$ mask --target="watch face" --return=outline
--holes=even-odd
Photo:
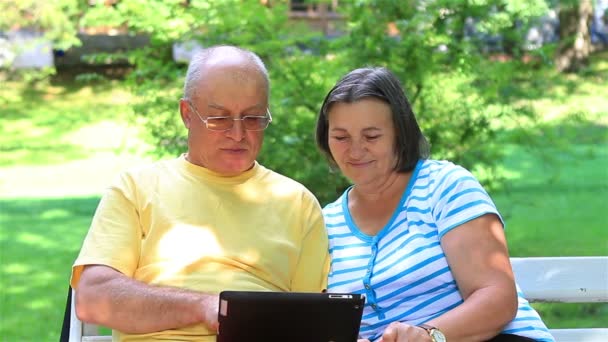
[[[443,333],[440,331],[436,329],[432,329],[430,332],[430,334],[434,342],[446,342],[446,339]]]

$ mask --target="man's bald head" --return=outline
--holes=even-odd
[[[226,71],[226,76],[231,77],[240,82],[244,82],[249,81],[252,76],[262,77],[266,88],[266,94],[269,95],[269,80],[267,70],[261,58],[251,51],[233,46],[225,46],[224,45],[207,48],[195,55],[190,62],[185,80],[184,93],[185,98],[193,99],[196,95],[196,89],[201,86],[205,79],[205,76],[212,71]]]

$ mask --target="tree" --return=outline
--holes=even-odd
[[[337,79],[350,69],[370,64],[387,66],[400,76],[411,99],[423,129],[433,146],[433,157],[451,160],[471,169],[493,166],[501,157],[502,149],[496,138],[497,128],[493,123],[510,115],[520,115],[521,109],[509,102],[508,92],[510,80],[502,69],[497,73],[495,64],[486,62],[480,47],[482,40],[462,34],[468,18],[476,18],[478,30],[491,34],[500,34],[509,30],[515,21],[526,24],[546,12],[546,4],[541,0],[528,1],[518,0],[439,0],[435,1],[415,0],[402,1],[374,0],[341,1],[338,8],[345,19],[344,34],[334,39],[328,39],[319,32],[312,32],[306,27],[299,27],[288,20],[286,1],[268,2],[229,0],[147,2],[139,0],[122,0],[112,7],[97,7],[97,11],[113,11],[95,18],[113,18],[114,22],[125,22],[131,31],[150,35],[152,46],[129,53],[129,59],[136,68],[129,78],[134,91],[142,97],[135,109],[139,120],[148,128],[160,154],[175,155],[185,150],[185,130],[180,122],[176,104],[181,94],[185,65],[178,65],[171,60],[170,47],[176,41],[195,40],[204,46],[220,43],[240,45],[252,49],[262,56],[269,68],[272,83],[271,106],[274,120],[266,135],[266,141],[259,160],[271,168],[295,178],[311,189],[323,203],[335,198],[349,184],[343,177],[329,171],[329,167],[314,145],[314,123],[323,97]],[[519,68],[517,60],[506,68]],[[498,173],[490,172],[490,178],[498,178]],[[396,34],[390,35],[389,27],[393,27]]]
[[[560,36],[560,40],[555,58],[555,63],[558,70],[566,72],[575,72],[587,64],[589,55],[591,51],[591,43],[589,27],[591,18],[593,13],[593,9],[591,0],[567,0],[560,2],[559,9],[559,18],[560,24],[559,28]]]
[[[384,65],[395,71],[400,77],[411,100],[423,131],[432,144],[432,154],[434,158],[449,159],[470,169],[492,168],[502,155],[502,150],[498,142],[495,122],[526,113],[510,102],[511,79],[507,76],[517,68],[526,68],[516,59],[502,65],[489,62],[483,52],[487,36],[505,36],[518,23],[522,31],[548,10],[545,1],[501,0],[471,1],[467,0],[424,1],[414,0],[402,1],[378,0],[341,2],[351,31],[342,38],[341,48],[344,58],[339,61],[347,68],[368,64]],[[512,46],[523,47],[523,35],[509,37]],[[469,22],[474,22],[475,34],[464,34]],[[391,25],[395,26],[397,34],[393,36],[387,35],[387,27]],[[491,177],[498,177],[497,170],[492,170]]]
[[[43,33],[45,38],[52,42],[54,47],[58,49],[66,49],[80,43],[77,37],[77,28],[78,18],[83,9],[83,2],[76,0],[56,0],[51,2],[44,0],[6,0],[0,2],[0,11],[3,17],[0,21],[0,32],[6,32],[19,29],[28,29]]]
[[[274,121],[266,133],[266,142],[259,159],[262,163],[305,184],[324,203],[334,199],[349,183],[338,174],[332,173],[314,143],[315,120],[324,95],[343,74],[354,68],[372,64],[389,67],[401,78],[425,134],[431,140],[433,158],[452,160],[472,170],[480,168],[492,168],[501,157],[502,147],[497,139],[497,121],[510,116],[523,115],[521,105],[510,101],[513,89],[509,75],[519,68],[526,68],[516,60],[503,64],[491,63],[483,54],[484,37],[465,34],[466,25],[473,17],[476,30],[489,35],[499,35],[509,31],[517,22],[524,26],[546,12],[544,0],[341,0],[338,8],[345,21],[342,36],[331,39],[288,20],[287,0],[261,1],[235,0],[167,0],[163,1],[121,0],[112,5],[88,7],[79,20],[90,25],[120,25],[133,34],[144,34],[150,37],[150,45],[122,54],[134,68],[126,80],[140,99],[134,106],[135,119],[147,128],[158,156],[179,154],[185,150],[186,131],[180,120],[177,103],[181,95],[186,66],[172,61],[171,48],[175,42],[193,40],[204,46],[221,43],[239,45],[253,50],[266,61],[271,79],[271,109]],[[498,179],[498,173],[490,172],[488,177]],[[515,38],[510,38],[513,46],[519,44]]]

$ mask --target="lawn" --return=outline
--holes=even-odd
[[[147,153],[149,146],[140,139],[140,131],[130,119],[132,97],[120,83],[114,81],[88,85],[69,83],[33,85],[16,82],[5,82],[0,89],[0,128],[3,133],[0,138],[0,253],[0,341],[58,341],[71,267],[79,249],[102,191],[123,168],[148,161]]]
[[[0,200],[0,225],[2,229],[0,236],[0,249],[2,289],[0,296],[0,335],[3,341],[57,341],[60,332],[70,273],[70,266],[75,258],[97,203],[99,197],[85,197],[81,198],[52,198]]]
[[[16,82],[5,82],[0,90],[0,156],[0,316],[0,336],[7,341],[57,340],[60,331],[71,264],[75,258],[103,189],[121,169],[150,160],[145,153],[150,149],[139,136],[140,131],[130,119],[132,97],[118,81],[89,85],[65,83],[34,86]],[[507,157],[499,163],[507,178],[506,186],[492,195],[506,220],[510,251],[513,256],[608,255],[608,106],[608,97],[604,96],[608,63],[598,58],[587,72],[577,75],[558,75],[548,70],[539,70],[536,81],[524,80],[521,100],[543,115],[543,120],[531,126],[506,127],[505,136],[510,137],[504,146]],[[551,327],[581,327],[606,326],[604,319],[608,314],[608,305],[538,304],[538,308]],[[526,137],[519,143],[513,136]]]
[[[511,256],[583,256],[608,255],[608,149],[608,98],[605,94],[608,81],[608,53],[597,55],[590,68],[580,75],[560,75],[550,70],[542,70],[518,85],[522,87],[523,101],[541,115],[541,120],[532,126],[521,122],[517,129],[512,127],[504,134],[511,137],[510,142],[504,146],[507,155],[500,165],[508,177],[505,188],[492,195],[506,222],[506,231]],[[608,314],[608,304],[579,304],[535,303],[535,307],[549,326],[556,328],[579,327],[605,327]]]

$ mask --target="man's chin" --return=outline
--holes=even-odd
[[[237,163],[229,165],[226,165],[220,169],[222,169],[222,171],[218,173],[220,173],[229,176],[235,176],[243,173],[249,170],[253,167],[254,163],[252,162],[244,162],[242,163]]]

